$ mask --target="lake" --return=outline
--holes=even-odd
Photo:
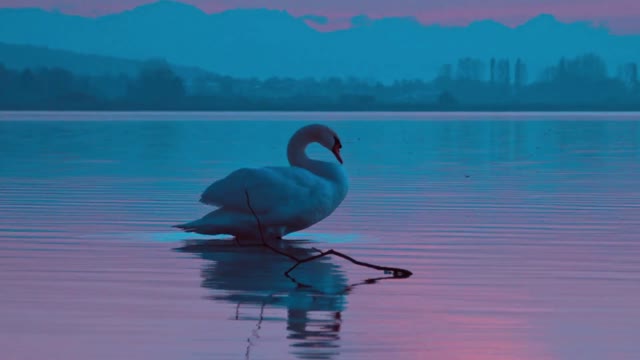
[[[640,113],[450,114],[195,113],[0,113],[0,350],[5,360],[218,359],[317,359],[632,360],[640,351]],[[286,164],[285,145],[294,131],[308,122],[325,122],[340,134],[351,189],[345,201],[328,219],[304,231],[287,236],[292,251],[309,256],[332,248],[366,262],[409,269],[414,273],[409,279],[366,280],[386,275],[332,256],[302,265],[292,273],[296,280],[312,287],[300,287],[282,274],[293,262],[264,248],[239,246],[225,237],[218,239],[179,232],[170,225],[198,218],[212,209],[198,202],[200,193],[213,181],[240,167]],[[332,155],[315,144],[309,150],[310,156],[330,160]]]

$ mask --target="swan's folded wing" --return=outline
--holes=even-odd
[[[314,179],[306,170],[294,168],[267,168],[251,169],[247,168],[237,170],[226,177],[213,183],[202,193],[200,201],[205,204],[241,211],[249,211],[245,191],[249,194],[251,206],[257,214],[263,214],[274,210],[293,205],[309,197]]]

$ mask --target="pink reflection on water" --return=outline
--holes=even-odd
[[[191,345],[184,340],[183,334],[191,332],[214,338],[216,334],[210,323],[201,314],[215,315],[217,311],[224,312],[224,307],[212,308],[209,303],[200,300],[204,292],[199,288],[197,264],[193,264],[190,259],[176,259],[163,247],[122,245],[115,243],[100,243],[89,246],[70,247],[63,245],[41,247],[15,242],[13,251],[2,250],[3,260],[0,264],[0,281],[3,285],[3,297],[0,311],[3,322],[0,346],[3,350],[3,357],[10,359],[84,359],[142,358],[174,359],[186,353]],[[235,331],[238,337],[244,336],[233,323],[224,330],[231,336]],[[162,339],[164,346],[158,346],[158,339]]]
[[[399,320],[390,323],[375,316],[362,325],[362,331],[371,325],[382,329],[372,341],[390,347],[399,346],[408,358],[432,357],[446,359],[524,359],[605,358],[628,359],[635,346],[634,333],[640,324],[640,309],[635,305],[640,298],[640,275],[636,261],[640,250],[635,234],[640,224],[640,209],[637,205],[637,194],[630,189],[630,196],[594,194],[541,194],[510,190],[504,197],[494,191],[485,195],[466,193],[412,192],[377,194],[353,194],[337,214],[350,225],[329,219],[318,228],[362,231],[363,237],[377,240],[376,245],[361,249],[359,244],[344,244],[339,250],[363,251],[376,263],[403,265],[411,269],[419,269],[412,281],[395,283],[389,303]],[[366,296],[350,299],[351,314],[365,307],[367,314],[390,310],[385,306],[371,306]],[[590,342],[590,354],[585,356],[583,348],[585,342]],[[376,196],[386,197],[389,203],[375,203]],[[614,340],[609,332],[617,333],[616,347],[608,345]],[[399,204],[405,211],[389,208],[390,204]]]
[[[179,179],[177,187],[168,176],[160,187],[150,177],[52,176],[44,179],[4,178],[0,194],[0,282],[3,290],[0,299],[0,347],[9,359],[51,358],[55,359],[240,358],[247,352],[248,337],[256,344],[250,351],[254,358],[285,358],[309,356],[316,336],[323,335],[331,356],[379,359],[627,359],[637,353],[640,322],[640,273],[638,268],[640,215],[634,163],[612,166],[599,158],[582,174],[562,167],[542,177],[495,165],[487,173],[476,169],[468,179],[455,168],[404,174],[400,166],[374,164],[351,179],[354,185],[345,203],[331,217],[307,231],[317,248],[341,250],[367,262],[410,268],[415,274],[411,279],[356,287],[349,295],[328,299],[293,291],[276,266],[288,265],[234,251],[207,256],[188,256],[171,251],[179,242],[157,243],[150,234],[163,233],[176,221],[198,217],[206,208],[196,203],[201,180]],[[317,282],[336,287],[346,279],[353,282],[380,274],[333,259],[301,274],[319,278]],[[528,161],[518,164],[543,168],[544,162]],[[279,298],[264,294],[265,289],[277,289]],[[582,158],[598,151],[576,153]],[[609,166],[605,175],[598,167]],[[260,308],[265,299],[273,301]],[[442,171],[451,177],[438,177]]]

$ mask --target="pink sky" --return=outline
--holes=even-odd
[[[265,8],[285,10],[297,16],[311,14],[327,16],[335,28],[348,23],[349,18],[356,15],[365,14],[373,18],[392,16],[415,16],[426,24],[435,23],[451,25],[465,25],[474,20],[493,19],[509,25],[517,25],[541,13],[549,13],[565,21],[587,20],[599,25],[603,23],[617,33],[640,33],[640,1],[634,0],[457,0],[432,0],[428,1],[408,0],[321,0],[186,0],[183,2],[195,5],[209,13],[238,8]],[[0,0],[0,7],[38,7],[46,9],[57,9],[65,13],[94,16],[118,12],[156,1],[154,0],[122,0],[110,2],[102,0]]]

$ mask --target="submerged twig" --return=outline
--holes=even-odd
[[[292,266],[285,274],[286,275],[292,271],[298,266],[304,263],[308,262],[330,255],[335,255],[339,257],[343,258],[357,265],[374,269],[383,271],[386,273],[391,273],[393,276],[393,278],[408,278],[413,274],[409,270],[398,268],[381,266],[364,262],[359,261],[347,255],[332,249],[322,252],[318,255],[312,256],[308,258],[296,261],[298,262]]]
[[[264,301],[263,301],[261,306],[260,311],[258,322],[255,329],[253,331],[252,329],[252,334],[251,336],[247,338],[247,346],[245,352],[245,359],[249,359],[250,357],[250,352],[251,348],[254,344],[252,340],[252,336],[256,339],[260,338],[258,331],[261,329],[264,318],[264,312],[266,304],[266,300]]]
[[[279,254],[289,258],[296,262],[283,274],[287,277],[300,286],[308,287],[308,285],[302,284],[289,275],[290,273],[300,265],[304,263],[310,262],[326,256],[333,255],[340,257],[347,260],[356,265],[383,271],[387,274],[392,274],[392,277],[379,278],[374,280],[401,278],[407,278],[411,276],[412,272],[408,270],[400,268],[382,266],[359,261],[345,254],[333,249],[326,251],[320,250],[314,247],[313,250],[319,252],[319,254],[302,259],[296,257],[270,245],[265,238],[261,221],[251,205],[249,194],[247,190],[245,191],[247,206],[256,220],[261,239],[262,245]]]
[[[270,245],[266,240],[264,236],[261,222],[259,218],[251,205],[249,195],[247,190],[245,190],[246,200],[247,200],[247,204],[252,214],[257,222],[259,232],[261,239],[262,245],[279,254],[289,258],[295,261],[300,261],[296,257],[278,249]]]

